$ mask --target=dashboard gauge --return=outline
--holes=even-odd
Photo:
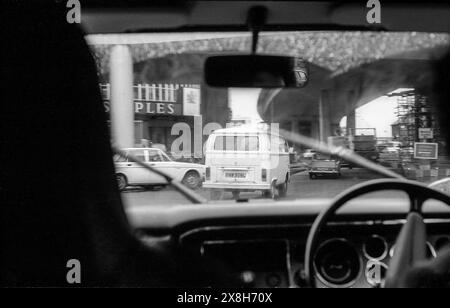
[[[388,245],[384,237],[382,237],[378,235],[372,235],[363,245],[363,253],[366,258],[370,260],[382,260],[387,256],[388,252]]]
[[[371,260],[367,262],[365,270],[365,277],[368,283],[373,286],[376,287],[382,286],[388,267],[385,263],[375,260]]]
[[[345,239],[339,239],[332,239],[325,242],[318,248],[315,258],[315,264],[317,275],[320,281],[326,285],[332,287],[347,287],[353,284],[359,275],[361,268],[361,260],[358,253],[353,245]]]

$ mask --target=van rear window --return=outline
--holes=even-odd
[[[259,136],[216,136],[214,144],[214,150],[227,151],[259,151]]]

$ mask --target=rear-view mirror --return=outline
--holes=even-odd
[[[267,55],[228,55],[224,56],[212,56],[208,57],[205,63],[204,75],[206,83],[210,86],[217,87],[233,87],[256,88],[300,88],[305,86],[308,81],[308,73],[307,64],[303,59],[294,57]]]

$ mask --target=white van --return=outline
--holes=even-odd
[[[275,198],[277,192],[280,197],[286,196],[288,183],[290,178],[289,159],[289,148],[287,143],[280,135],[271,134],[269,129],[244,125],[235,127],[216,130],[209,137],[205,146],[205,157],[206,175],[203,187],[211,190],[211,199],[219,199],[223,191],[232,191],[235,199],[239,198],[239,193],[245,191],[261,191],[265,197]]]

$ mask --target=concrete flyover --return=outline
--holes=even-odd
[[[355,125],[355,109],[380,96],[401,87],[414,87],[427,91],[432,83],[432,62],[450,46],[450,36],[446,34],[395,32],[366,32],[308,31],[301,32],[263,33],[260,39],[258,52],[263,53],[291,55],[304,58],[310,65],[310,83],[303,89],[263,90],[258,100],[258,109],[262,117],[269,121],[279,122],[286,128],[322,139],[334,134],[341,118],[347,114],[350,127]],[[211,34],[191,35],[191,40],[181,36],[168,37],[159,41],[142,41],[132,43],[91,39],[87,41],[92,45],[93,54],[96,59],[101,76],[107,76],[112,71],[110,67],[112,50],[120,45],[128,46],[134,67],[134,78],[140,78],[139,82],[158,82],[154,80],[145,80],[141,74],[136,75],[136,68],[151,64],[154,68],[159,59],[176,58],[178,63],[183,63],[184,58],[189,65],[190,73],[184,73],[183,82],[189,83],[189,78],[201,83],[202,87],[208,88],[203,82],[202,73],[203,61],[207,55],[217,53],[250,52],[250,35],[243,33]],[[169,67],[174,71],[168,76],[178,76],[187,68],[183,65]],[[206,94],[206,100],[201,103],[207,105],[209,112],[214,112],[214,95],[209,102]],[[223,114],[223,110],[216,111]],[[166,80],[167,76],[160,78]]]
[[[373,61],[351,69],[341,74],[334,74],[330,71],[323,69],[312,64],[309,84],[306,88],[277,91],[273,90],[264,90],[259,99],[259,112],[269,121],[281,123],[287,119],[293,121],[308,121],[312,123],[311,136],[322,139],[333,134],[342,118],[346,116],[355,116],[355,109],[383,95],[400,88],[414,88],[419,89],[426,94],[430,94],[433,81],[434,62],[431,58],[425,59],[419,57],[412,59],[401,54],[393,57]],[[445,48],[435,48],[430,50],[422,50],[423,54],[432,54],[437,57]],[[321,121],[326,122],[320,128]],[[355,118],[352,125],[355,126]]]

